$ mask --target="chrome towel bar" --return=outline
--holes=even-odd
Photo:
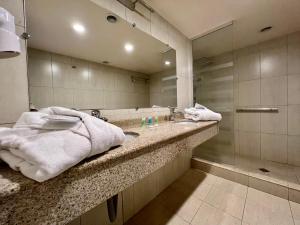
[[[260,108],[237,108],[236,111],[238,113],[254,113],[258,112],[265,113],[278,113],[279,111],[279,109],[277,108],[267,108],[264,107]]]

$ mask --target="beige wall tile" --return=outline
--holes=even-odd
[[[30,103],[32,103],[35,107],[39,109],[40,108],[48,107],[53,105],[53,89],[50,87],[30,87],[29,91],[30,93]]]
[[[296,74],[300,74],[300,37],[300,32],[296,32],[288,36],[288,74],[292,74],[290,75]]]
[[[253,157],[260,158],[260,133],[251,132],[247,132],[239,131],[239,149],[240,155]]]
[[[33,68],[29,72],[29,77],[31,81],[30,87],[38,87],[41,93],[41,87],[45,86],[53,88],[53,96],[48,98],[53,98],[53,104],[67,107],[84,108],[124,108],[149,107],[150,102],[149,95],[149,84],[142,82],[132,83],[131,78],[132,75],[149,78],[147,75],[117,68],[68,57],[67,56],[59,55],[33,49],[30,49],[30,61]],[[39,107],[42,102],[32,102]],[[39,99],[39,96],[33,96],[32,99]],[[44,92],[49,94],[47,87]],[[71,68],[74,64],[77,68]],[[43,98],[47,97],[43,93]],[[53,74],[53,83],[52,80],[52,72]],[[52,66],[51,63],[51,56],[52,58]],[[46,105],[43,103],[43,107]]]
[[[133,187],[134,195],[134,205],[135,213],[136,213],[140,210],[154,198],[158,195],[158,181],[157,183],[158,177],[156,173],[153,173],[146,177],[142,180],[139,182],[135,183]]]
[[[28,72],[29,76],[28,77],[30,86],[39,86],[52,87],[52,74],[51,61],[51,57],[49,54],[49,59],[43,59],[41,56],[41,59],[36,57],[29,57],[28,62]]]
[[[236,70],[237,68],[238,80],[240,81],[244,81],[256,79],[260,78],[260,57],[258,53],[254,53],[254,54],[245,55],[237,58],[236,63],[237,61]]]
[[[253,81],[248,81],[240,82],[239,85],[239,105],[242,106],[251,106],[260,105],[260,80],[251,80]]]
[[[74,108],[74,98],[73,100],[74,94],[74,90],[72,89],[58,88],[54,88],[53,91],[53,103],[55,106],[59,106],[71,108]]]
[[[293,165],[300,166],[300,136],[288,136],[288,163]]]
[[[53,60],[52,64],[53,80],[53,87],[68,88],[75,88],[76,86],[76,79],[74,79],[74,69],[71,68],[71,64],[67,64],[59,62],[54,62]],[[29,72],[29,77],[31,77],[31,75]],[[30,63],[30,58],[29,61]]]
[[[287,76],[281,76],[279,77],[275,77],[263,79],[261,81],[261,104],[264,105],[286,105],[287,103]]]
[[[289,188],[289,200],[296,203],[300,204],[300,191],[292,188]]]
[[[289,105],[288,108],[288,134],[291,135],[300,135],[300,105]]]
[[[288,76],[288,104],[300,104],[300,72],[299,75],[296,75]]]
[[[122,192],[123,200],[123,218],[124,222],[128,221],[135,213],[136,212],[134,206],[134,192],[133,185],[131,186]]]
[[[273,48],[263,49],[261,52],[261,78],[265,77],[278,76],[287,75],[287,49],[285,45],[281,47],[281,46]]]
[[[262,133],[261,136],[261,153],[262,159],[283,163],[287,163],[287,135],[282,135],[266,134]]]
[[[238,116],[238,129],[241,131],[248,131],[259,132],[260,130],[260,113],[239,113]]]
[[[123,195],[119,194],[118,199],[118,206],[117,210],[118,214],[115,222],[111,223],[109,219],[108,214],[107,206],[106,202],[104,202],[99,205],[81,216],[81,225],[122,225],[123,223],[123,217],[122,213],[123,209],[122,204],[122,196]]]
[[[278,113],[261,113],[261,132],[266,133],[283,134],[287,134],[287,106],[275,106],[280,109]]]

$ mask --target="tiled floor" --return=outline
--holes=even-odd
[[[248,187],[210,174],[207,174],[199,170],[191,169],[182,176],[126,223],[126,225],[220,225],[300,225],[300,204],[295,203]]]

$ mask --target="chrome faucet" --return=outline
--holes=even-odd
[[[170,115],[168,116],[168,120],[171,121],[175,121],[176,117],[176,115],[183,115],[183,113],[179,111],[175,112],[176,107],[172,107],[168,106],[168,107],[170,111]]]
[[[105,117],[101,116],[101,113],[99,109],[94,109],[91,111],[91,115],[99,119],[103,120],[107,122],[109,120]]]

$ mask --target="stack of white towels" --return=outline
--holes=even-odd
[[[23,113],[13,128],[0,128],[0,158],[8,164],[13,169],[20,172],[27,177],[40,182],[53,178],[76,164],[86,158],[109,150],[111,147],[120,145],[125,141],[125,136],[121,128],[91,116],[89,114],[61,107],[49,107],[36,112],[27,112]]]
[[[194,121],[221,121],[222,117],[220,113],[217,113],[212,111],[204,106],[197,103],[196,102],[195,107],[187,108],[186,107],[184,116],[186,119],[190,119]]]

